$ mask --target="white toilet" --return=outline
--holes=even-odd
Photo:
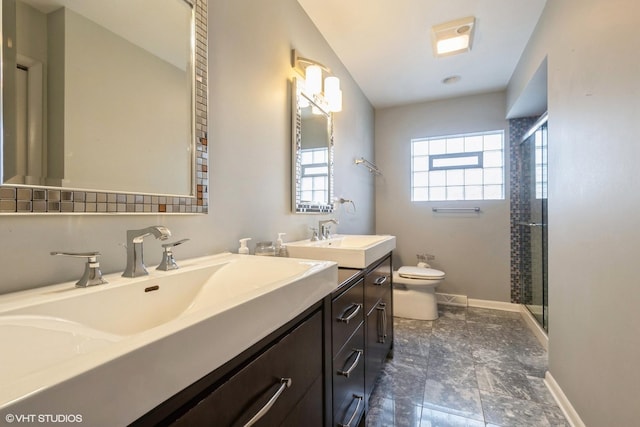
[[[439,270],[433,269],[427,264],[419,261],[418,266],[404,266],[393,272],[393,280],[394,288],[393,293],[394,315],[400,317],[419,320],[436,320],[438,316],[437,304],[435,292],[436,287],[445,278],[445,273]]]

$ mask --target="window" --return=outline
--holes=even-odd
[[[411,197],[412,201],[476,200],[501,200],[505,199],[504,178],[504,131],[493,131],[489,132],[415,139],[411,140]]]
[[[547,184],[548,186],[547,177],[547,152],[548,148],[547,143],[547,129],[545,125],[539,129],[535,133],[535,181],[536,199],[547,199]]]
[[[325,146],[324,148],[301,149],[301,201],[306,203],[313,202],[326,203],[328,199],[329,177],[328,150]]]

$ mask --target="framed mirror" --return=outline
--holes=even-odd
[[[111,0],[107,2],[68,0],[2,0],[2,149],[0,153],[0,213],[206,213],[208,186],[207,153],[207,95],[206,0]]]
[[[332,114],[326,111],[304,92],[304,80],[293,78],[292,100],[292,210],[296,213],[331,213],[333,209],[333,180],[334,156],[333,123]]]

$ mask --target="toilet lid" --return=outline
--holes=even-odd
[[[400,277],[418,279],[442,279],[445,277],[445,273],[439,270],[428,268],[419,267],[411,266],[404,266],[398,269],[398,273]]]

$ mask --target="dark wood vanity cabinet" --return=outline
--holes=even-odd
[[[327,401],[325,391],[325,349],[330,345],[325,331],[327,319],[326,302],[321,302],[294,321],[275,332],[237,357],[171,398],[135,422],[132,426],[185,426],[189,427],[206,426],[243,426],[259,414],[259,420],[252,425],[266,427],[289,426],[321,427],[326,425]]]
[[[177,420],[173,426],[243,426],[269,405],[270,398],[276,400],[255,425],[260,426],[323,426],[322,359],[322,315],[318,312],[295,329],[200,401]]]

